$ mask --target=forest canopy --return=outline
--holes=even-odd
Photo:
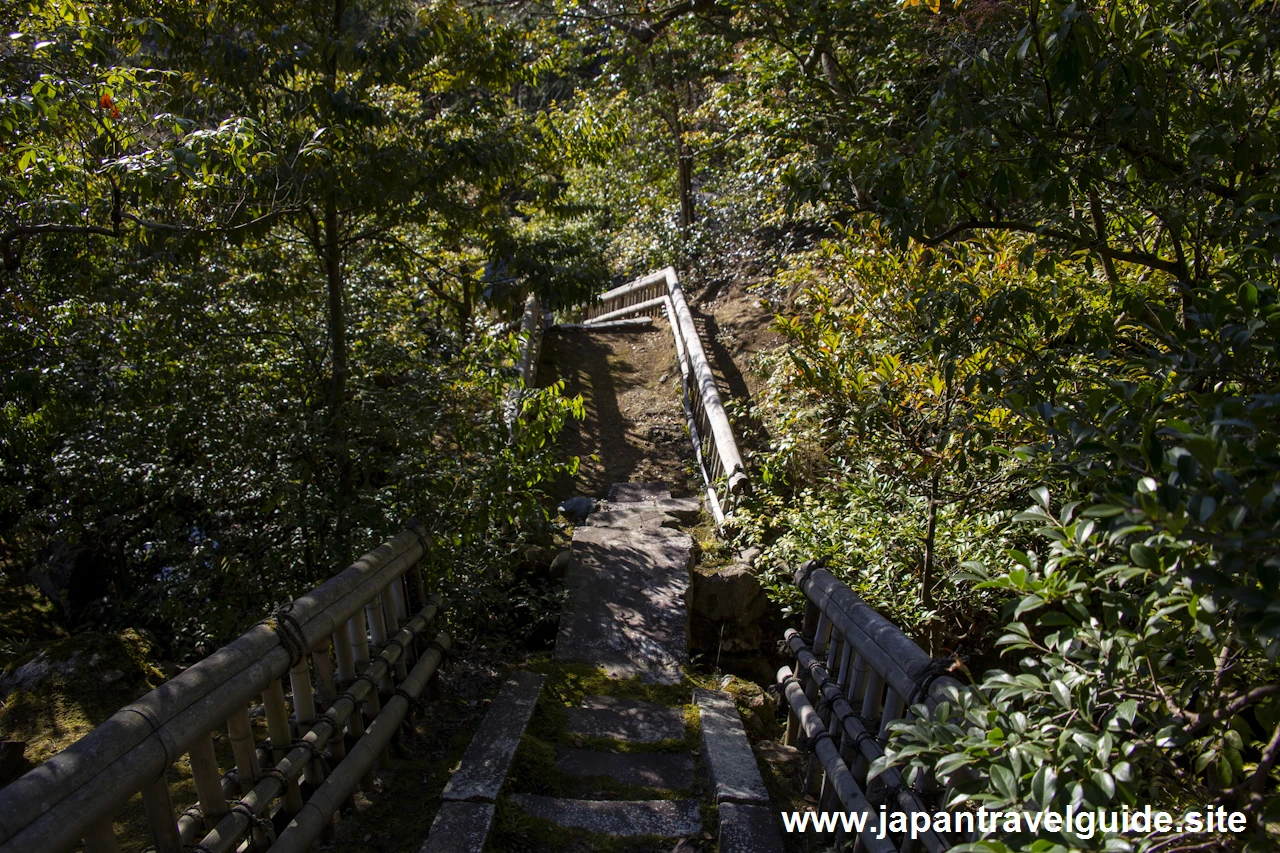
[[[887,759],[933,772],[953,800],[1002,808],[1222,803],[1250,814],[1252,849],[1272,849],[1280,762],[1280,302],[1280,18],[1271,0],[934,0],[639,2],[43,2],[0,2],[0,252],[2,256],[0,561],[39,582],[69,627],[151,627],[181,655],[209,649],[416,516],[435,544],[435,582],[475,590],[468,614],[502,622],[519,599],[555,616],[552,592],[503,586],[516,549],[547,534],[549,484],[575,463],[555,452],[555,433],[581,406],[554,387],[525,390],[525,416],[512,436],[502,406],[515,383],[513,321],[527,294],[566,310],[622,278],[674,263],[693,291],[747,286],[774,309],[783,345],[757,359],[762,390],[734,412],[758,487],[734,509],[727,532],[740,547],[761,546],[760,577],[780,604],[797,603],[790,572],[815,557],[972,684],[939,719],[902,724]],[[1095,839],[1012,837],[980,849],[1120,849],[1100,833]],[[1145,850],[1181,849],[1187,838],[1146,839]]]

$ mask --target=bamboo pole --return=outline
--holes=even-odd
[[[372,763],[381,750],[385,750],[408,710],[410,702],[404,695],[398,693],[388,701],[385,711],[369,726],[367,736],[351,750],[348,760],[336,768],[324,785],[313,794],[302,811],[295,815],[272,847],[273,853],[306,853],[322,831],[331,816],[354,788],[364,765]],[[436,639],[436,645],[424,654],[401,686],[402,692],[415,699],[441,663],[443,650],[447,650],[451,644],[448,634],[441,633]]]
[[[651,286],[655,284],[665,282],[666,270],[664,269],[640,277],[603,293],[597,299],[597,303],[606,303]]]
[[[112,816],[128,799],[190,749],[194,739],[221,725],[236,709],[288,670],[290,657],[274,627],[261,624],[119,712],[70,747],[0,790],[0,853],[28,853],[33,850],[69,850],[95,825]],[[380,589],[415,563],[424,552],[418,535],[405,530],[314,590],[293,602],[290,614],[309,648],[362,606],[371,590]]]
[[[693,318],[673,267],[667,267],[663,272],[667,282],[671,300],[690,361],[698,394],[702,399],[711,433],[726,479],[729,494],[735,494],[748,488],[746,472]]]
[[[280,680],[274,680],[263,694],[269,736],[272,744],[272,757],[277,764],[289,754],[292,738],[289,723],[289,716],[282,686]],[[285,786],[283,798],[286,814],[292,816],[301,809],[303,801],[296,781],[291,781]]]
[[[789,679],[792,674],[790,667],[782,667],[777,674],[777,683],[783,685],[783,695],[796,715],[802,729],[830,780],[835,797],[846,811],[861,812],[868,815],[867,826],[877,827],[874,810],[857,784],[829,737],[821,737],[827,733],[815,710],[805,697],[798,683]],[[887,837],[877,838],[869,832],[860,838],[868,853],[896,853],[896,848],[892,839]]]
[[[929,656],[905,634],[826,570],[808,561],[796,572],[795,581],[806,597],[806,634],[811,613],[818,609],[848,641],[855,645],[868,668],[879,676],[874,688],[877,692],[887,685],[900,697],[910,698],[914,702],[922,702],[932,710],[948,688],[962,688],[959,682],[947,675],[931,678],[927,697],[916,696],[917,688],[933,664]]]
[[[157,853],[183,853],[168,785],[167,774],[162,774],[141,789],[145,814]]]
[[[243,794],[252,789],[255,781],[261,772],[253,737],[251,721],[246,707],[242,707],[228,718],[227,724],[241,789]]]
[[[293,785],[314,750],[322,749],[341,731],[335,721],[346,715],[357,716],[355,709],[364,693],[373,690],[372,683],[379,673],[390,667],[401,650],[394,643],[371,664],[367,679],[359,679],[348,693],[340,697],[291,751],[275,767],[275,773],[264,776],[241,801],[252,814],[261,814],[279,794],[285,784]],[[200,842],[200,846],[211,853],[226,853],[235,848],[252,822],[242,811],[232,811]],[[396,638],[404,639],[426,630],[433,622],[440,609],[440,602],[438,598],[413,617]],[[352,757],[367,739],[362,739],[343,762],[335,767],[330,779],[343,767],[351,767]],[[449,648],[449,638],[442,633],[435,641],[441,650]],[[360,762],[359,775],[368,775],[371,766]]]
[[[662,307],[666,301],[666,296],[658,296],[650,299],[600,314],[585,323],[580,324],[580,328],[592,329],[599,325],[624,318],[631,314],[639,313]]]
[[[108,820],[90,827],[83,840],[85,853],[119,853],[119,848],[112,821]]]
[[[201,813],[207,828],[215,824],[228,810],[222,784],[222,775],[218,766],[211,735],[207,734],[198,739],[189,753],[189,758]]]

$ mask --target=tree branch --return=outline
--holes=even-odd
[[[1077,248],[1093,251],[1105,258],[1133,263],[1166,272],[1176,277],[1182,277],[1184,268],[1176,262],[1166,260],[1151,254],[1117,249],[1085,239],[1064,230],[1035,225],[1026,221],[997,219],[993,220],[966,220],[953,225],[938,235],[923,238],[921,242],[927,246],[936,246],[966,231],[979,230],[1003,230],[1030,233],[1066,242]]]

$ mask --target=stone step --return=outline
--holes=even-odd
[[[561,747],[557,748],[556,768],[572,775],[586,777],[605,777],[620,783],[676,791],[692,788],[694,778],[694,761],[690,755],[650,753],[617,753]]]
[[[557,660],[598,664],[612,677],[623,678],[638,676],[653,682],[676,684],[682,679],[681,667],[687,662],[689,616],[686,604],[695,544],[688,534],[664,528],[640,529],[580,527],[575,530],[566,580],[568,594],[563,610],[555,655]]]
[[[669,488],[665,483],[657,482],[641,482],[639,483],[616,483],[611,485],[607,497],[608,502],[618,502],[666,499],[671,499]]]
[[[702,502],[698,497],[677,498],[636,501],[601,501],[597,507],[598,512],[610,512],[631,509],[647,509],[661,512],[675,517],[682,523],[696,523],[701,517],[704,510]]]
[[[620,508],[594,512],[587,517],[585,524],[591,527],[608,527],[637,529],[648,528],[673,528],[678,526],[680,522],[675,516],[643,506],[612,505]]]
[[[783,853],[784,847],[775,809],[763,806],[726,803],[718,807],[719,834],[718,853]]]
[[[693,697],[700,710],[703,753],[710,771],[715,792],[715,799],[718,804],[733,803],[766,806],[769,802],[769,795],[759,771],[755,756],[731,696],[725,692],[696,689]]]
[[[652,743],[683,738],[685,734],[685,722],[682,709],[646,701],[604,696],[586,696],[579,708],[565,709],[568,734],[589,737],[599,737],[639,743]]]
[[[497,695],[472,739],[457,770],[453,773],[442,794],[442,799],[449,801],[495,801],[502,787],[527,724],[532,714],[546,677],[535,673],[517,672],[512,674]]]
[[[444,802],[433,821],[426,841],[420,849],[420,853],[482,853],[495,813],[495,806],[487,803],[455,802]]]
[[[512,802],[532,816],[547,820],[561,827],[583,829],[597,834],[626,837],[651,836],[670,838],[694,836],[702,831],[700,804],[695,800],[611,801],[565,799],[527,794],[513,794],[510,798]]]

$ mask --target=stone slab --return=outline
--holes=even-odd
[[[442,799],[449,801],[494,801],[500,792],[525,729],[532,714],[546,677],[536,673],[516,672],[510,676],[497,695],[467,748],[458,770],[453,773],[442,794]]]
[[[644,836],[657,836],[666,838],[687,837],[700,833],[702,824],[699,803],[695,800],[617,801],[573,800],[526,794],[513,794],[510,799],[527,813],[565,827],[580,828],[598,834],[627,837]]]
[[[717,804],[734,803],[765,806],[769,804],[769,795],[760,774],[755,756],[731,696],[724,692],[695,689],[694,700],[700,708],[703,752],[711,774]]]
[[[730,803],[719,806],[719,853],[783,853],[784,846],[775,811],[770,807]]]
[[[642,482],[640,483],[616,483],[611,485],[607,498],[608,502],[618,502],[666,499],[671,499],[669,488],[665,483],[657,482]]]
[[[684,523],[690,523],[697,522],[704,513],[703,501],[695,496],[687,498],[673,498],[656,501],[655,505],[658,510],[674,516]]]
[[[430,828],[427,840],[420,849],[419,853],[482,853],[491,826],[495,811],[495,805],[484,803],[458,802],[445,802],[441,806]]]
[[[642,529],[580,527],[575,530],[566,580],[568,595],[563,609],[555,655],[557,660],[598,664],[612,677],[625,678],[639,676],[650,682],[679,684],[688,652],[690,568],[694,557],[694,541],[688,534],[664,528]]]
[[[701,499],[696,497],[685,498],[655,499],[637,501],[622,501],[616,502],[600,501],[596,507],[597,512],[608,512],[632,509],[646,509],[660,512],[673,516],[682,524],[691,524],[699,521],[704,513],[704,507]]]
[[[580,708],[566,708],[566,726],[569,734],[590,737],[601,737],[633,742],[652,743],[685,737],[685,722],[682,709],[645,701],[603,696],[586,696]]]
[[[618,508],[595,512],[588,516],[585,522],[587,526],[598,527],[643,528],[673,528],[679,525],[679,520],[674,516],[640,504],[639,506],[622,505]]]
[[[691,788],[694,780],[694,761],[690,755],[653,753],[617,753],[558,747],[555,767],[563,772],[582,777],[604,777],[626,784],[677,791]]]

